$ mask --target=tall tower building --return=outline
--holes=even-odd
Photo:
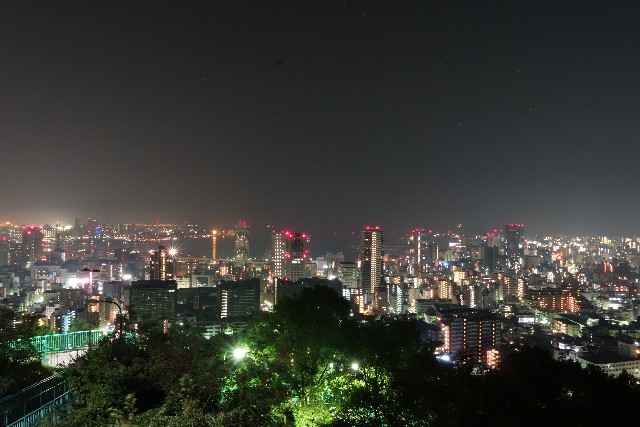
[[[151,255],[150,264],[150,280],[161,280],[161,281],[173,279],[173,263],[168,260],[169,254],[165,246],[159,246],[157,251],[153,251]]]
[[[429,244],[427,232],[423,229],[414,229],[409,236],[409,263],[412,267],[412,273],[416,274],[419,272],[425,271],[429,258]]]
[[[235,260],[243,262],[247,261],[249,254],[249,224],[244,221],[238,221],[235,228],[235,249],[234,256]]]
[[[285,232],[274,232],[272,235],[272,248],[271,252],[272,270],[272,274],[274,278],[285,278],[285,264],[286,242]]]
[[[22,226],[22,239],[21,250],[22,260],[21,264],[27,265],[27,263],[32,264],[41,259],[43,252],[43,240],[44,236],[43,229],[39,227],[30,226],[32,227]]]
[[[373,296],[377,288],[382,285],[384,247],[384,235],[382,230],[377,227],[373,228],[367,226],[361,233],[360,262],[361,276],[361,280],[363,291],[368,293]]]
[[[505,224],[504,228],[505,232],[505,254],[510,257],[518,257],[524,255],[524,226],[520,224]]]

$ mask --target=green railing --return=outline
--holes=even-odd
[[[51,412],[54,406],[62,404],[69,396],[70,390],[66,380],[62,375],[57,374],[53,376],[40,381],[20,391],[14,395],[8,396],[0,400],[0,425],[5,426],[30,426],[37,425],[38,421],[44,417],[44,415]]]
[[[55,352],[59,352],[77,349],[95,345],[103,338],[111,335],[114,331],[106,330],[92,330],[90,331],[81,331],[62,334],[53,334],[33,337],[32,342],[38,352],[44,356],[49,353]]]

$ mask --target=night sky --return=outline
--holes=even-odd
[[[401,234],[416,225],[442,232],[462,222],[466,234],[482,233],[508,222],[525,223],[527,233],[638,234],[640,129],[640,6],[638,2],[486,1],[460,2],[207,1],[203,2],[0,1],[0,145],[2,154],[0,219],[35,223],[72,222],[74,216],[93,216],[112,222],[156,221],[171,222],[191,221],[226,228],[243,218],[251,223],[253,232],[266,234],[267,224],[307,231],[320,242],[329,242],[331,233],[348,233],[370,223]]]

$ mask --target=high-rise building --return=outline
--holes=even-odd
[[[429,248],[429,252],[430,260],[436,262],[434,263],[438,264],[440,256],[439,249],[439,245],[437,241],[433,241],[428,244]]]
[[[244,221],[238,221],[235,228],[235,246],[234,257],[236,261],[246,262],[249,256],[249,224]]]
[[[27,226],[23,226],[22,230],[21,257],[21,265],[32,264],[41,259],[43,254],[43,241],[44,235],[42,227]]]
[[[305,263],[307,256],[306,257],[308,251],[305,250],[305,244],[308,243],[308,235],[304,233],[295,232],[297,233],[289,233],[286,240],[285,267],[285,277],[295,281],[305,277]]]
[[[309,242],[309,237],[306,233],[297,232],[284,231],[280,233],[274,233],[272,237],[272,265],[274,278],[287,278],[293,281],[305,277],[305,263],[308,257],[308,250],[304,248]]]
[[[284,232],[274,232],[272,235],[272,248],[271,252],[272,270],[272,276],[275,278],[285,278],[285,265],[286,241],[286,237]]]
[[[409,265],[411,266],[413,275],[414,274],[425,271],[429,258],[429,245],[427,232],[423,229],[415,229],[411,231],[408,239],[409,249]]]
[[[505,224],[504,228],[505,232],[505,254],[510,257],[518,257],[524,255],[524,226],[520,224]]]
[[[149,280],[171,280],[173,277],[173,263],[168,259],[169,253],[164,246],[159,246],[157,251],[153,251],[151,254],[150,263],[150,271]]]
[[[172,280],[150,280],[146,281],[132,281],[129,292],[130,304],[129,310],[132,322],[140,322],[144,321],[155,322],[167,320],[171,320],[175,316],[176,310],[176,295],[177,283]]]
[[[497,247],[493,246],[487,246],[482,246],[481,252],[481,256],[482,266],[492,272],[496,264],[496,257]]]
[[[382,230],[377,227],[374,228],[366,226],[361,232],[360,260],[361,282],[363,291],[369,294],[372,299],[375,294],[376,289],[382,286],[384,246],[384,235]]]

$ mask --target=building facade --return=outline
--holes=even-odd
[[[129,293],[129,306],[130,318],[132,322],[156,322],[168,320],[172,320],[175,316],[176,312],[176,297],[177,283],[172,280],[147,280],[143,281],[132,281]]]
[[[364,292],[369,294],[371,299],[375,299],[375,291],[382,286],[383,273],[384,241],[384,232],[377,227],[366,227],[361,232],[361,237],[360,254],[359,258],[360,266],[361,284]]]

